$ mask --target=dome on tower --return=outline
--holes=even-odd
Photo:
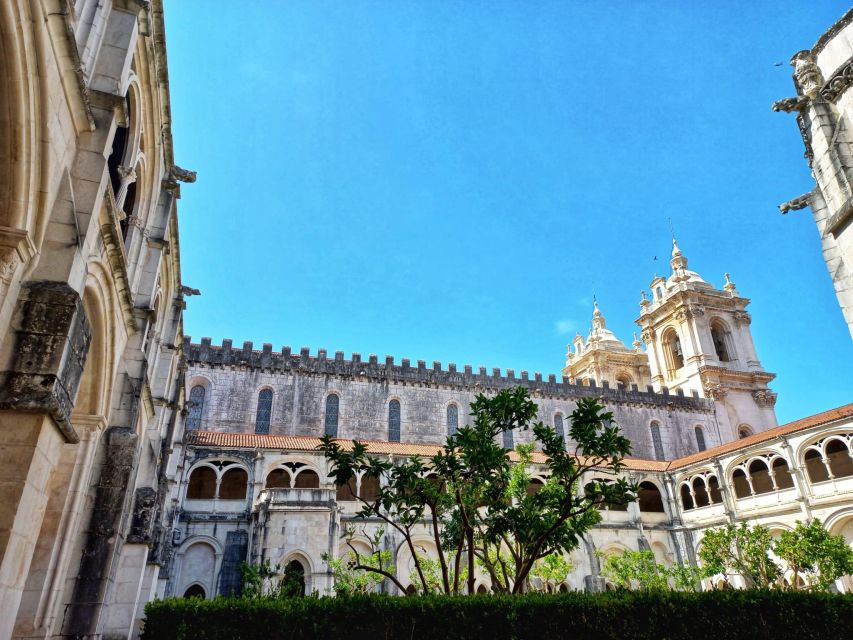
[[[679,248],[674,237],[671,260],[672,274],[667,280],[667,286],[673,286],[680,283],[689,283],[704,288],[714,288],[709,284],[696,272],[688,269],[688,261]]]
[[[625,349],[625,344],[620,340],[616,336],[612,331],[606,328],[606,321],[598,306],[597,301],[594,301],[594,310],[592,320],[592,327],[587,340],[588,344],[592,345],[594,344],[603,347],[615,347]]]

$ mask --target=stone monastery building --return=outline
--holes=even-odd
[[[770,373],[763,370],[751,337],[748,303],[727,276],[719,289],[689,268],[686,257],[674,242],[669,278],[655,277],[639,304],[639,336],[628,347],[611,332],[596,305],[589,335],[574,338],[560,376],[368,356],[264,346],[198,343],[182,336],[185,298],[199,292],[183,285],[176,209],[182,187],[196,177],[176,164],[172,142],[168,68],[162,0],[1,0],[0,9],[0,639],[138,637],[145,603],[156,597],[231,593],[238,586],[240,562],[268,560],[302,576],[305,591],[329,592],[332,580],[322,554],[339,555],[358,506],[348,491],[337,491],[315,446],[325,432],[349,447],[354,439],[369,440],[371,452],[393,458],[430,454],[467,419],[474,396],[520,385],[530,388],[542,418],[566,434],[568,417],[581,396],[600,396],[634,445],[625,473],[640,484],[639,501],[623,510],[609,509],[575,554],[565,589],[606,589],[596,553],[650,548],[660,561],[693,563],[705,529],[728,522],[759,522],[778,532],[815,516],[853,543],[853,404],[777,427]],[[851,132],[842,125],[853,117],[853,10],[823,35],[813,49],[794,56],[797,97],[777,102],[778,110],[796,112],[817,189],[782,206],[784,211],[811,206],[842,309],[849,324],[853,286]],[[411,559],[390,532],[381,542],[393,554],[404,585]],[[352,489],[364,497],[376,493],[378,480],[360,477]],[[524,433],[504,437],[508,448],[531,437]],[[541,459],[534,454],[534,485],[542,480]],[[428,554],[433,545],[425,535],[418,543]],[[480,574],[477,588],[488,591],[488,578]],[[848,577],[837,588],[853,590]],[[378,524],[365,522],[368,536]]]

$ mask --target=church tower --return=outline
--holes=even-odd
[[[647,348],[652,383],[655,388],[683,389],[686,396],[694,391],[715,401],[721,431],[734,439],[777,426],[774,408],[776,396],[767,386],[776,375],[764,371],[758,359],[750,330],[751,315],[745,310],[750,301],[740,295],[726,273],[724,289],[716,289],[697,273],[688,269],[688,261],[673,238],[670,278],[655,276],[651,283],[652,297],[648,299],[644,290],[640,304],[641,314],[637,321]]]
[[[645,391],[650,382],[648,362],[646,355],[642,350],[640,341],[636,339],[629,349],[613,332],[606,327],[606,320],[598,306],[595,301],[591,329],[586,342],[579,332],[568,347],[566,365],[562,373],[572,382],[579,380],[587,383],[593,379],[600,387],[606,382],[613,388],[620,388],[627,391],[634,388]]]

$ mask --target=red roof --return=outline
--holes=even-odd
[[[671,461],[657,461],[634,458],[625,458],[626,469],[642,471],[663,471],[679,468],[796,432],[853,416],[853,402],[841,407],[820,413],[707,450]],[[292,451],[316,451],[321,439],[313,436],[269,435],[246,433],[199,431],[188,431],[185,435],[185,444],[193,446],[206,446],[224,448],[259,449],[276,449]],[[375,454],[430,457],[441,449],[440,445],[402,443],[382,441],[360,441],[368,446],[368,451]],[[354,440],[336,440],[344,450],[351,450]],[[541,452],[533,452],[533,462],[544,463],[545,457]]]

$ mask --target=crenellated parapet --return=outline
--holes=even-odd
[[[535,397],[542,396],[575,399],[595,394],[610,402],[678,407],[691,410],[714,412],[713,401],[701,398],[697,392],[687,395],[680,389],[671,395],[666,387],[657,393],[650,385],[643,391],[633,384],[629,389],[613,388],[605,381],[600,387],[592,380],[588,386],[579,381],[571,382],[564,375],[558,380],[555,374],[530,373],[523,369],[517,376],[514,369],[486,368],[464,365],[460,370],[454,362],[443,367],[441,362],[434,360],[429,368],[425,360],[418,360],[413,364],[409,358],[403,358],[398,364],[394,356],[388,355],[380,362],[377,355],[371,353],[365,361],[360,353],[352,353],[347,360],[343,351],[337,351],[330,356],[326,349],[320,348],[313,355],[308,347],[303,347],[295,354],[289,346],[285,346],[279,351],[273,351],[271,343],[265,343],[261,350],[255,350],[252,341],[243,342],[242,348],[234,348],[232,339],[224,339],[221,345],[211,345],[211,338],[202,338],[201,343],[193,343],[188,335],[183,346],[188,365],[255,369],[283,373],[290,372],[311,375],[329,375],[344,378],[384,381],[416,385],[454,387],[464,389],[500,390],[520,386],[529,388]]]

